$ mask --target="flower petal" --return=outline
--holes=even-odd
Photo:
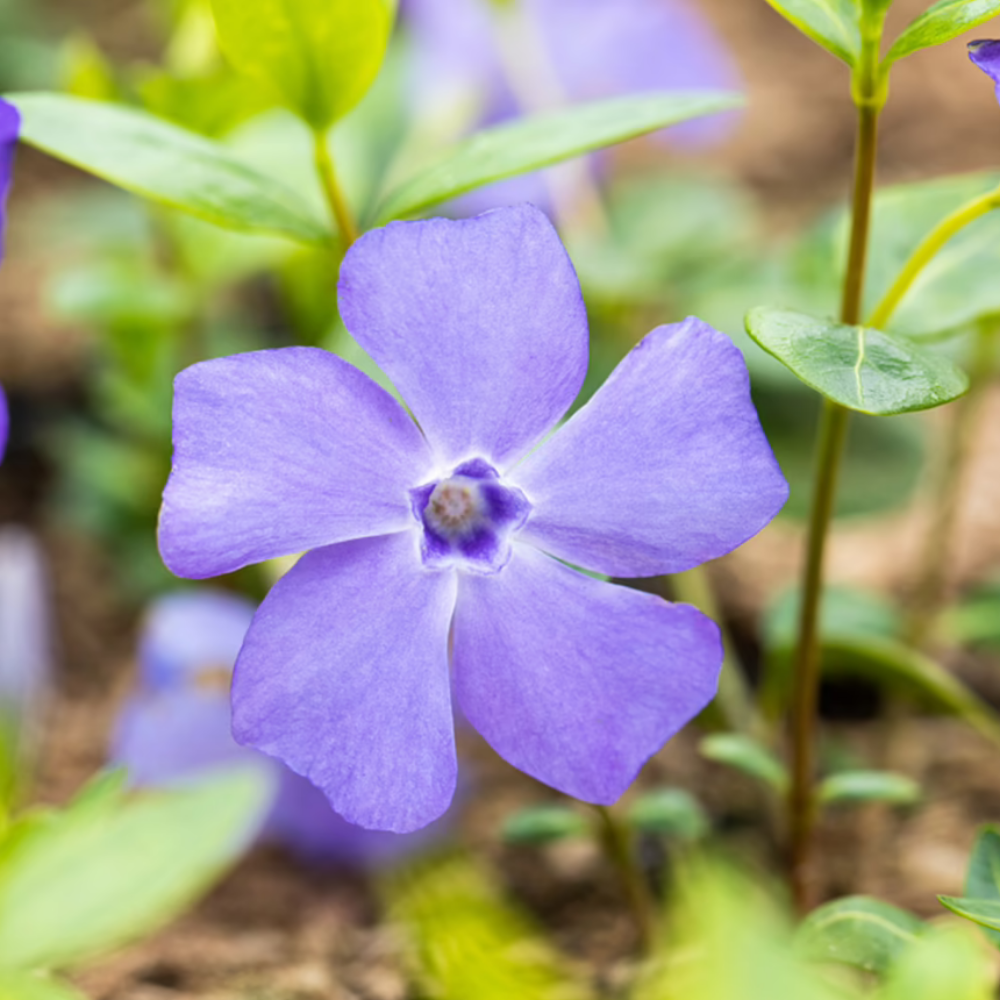
[[[969,55],[974,64],[989,76],[995,82],[998,101],[1000,98],[1000,40],[978,40],[968,44]]]
[[[400,531],[414,524],[407,490],[426,479],[432,458],[419,431],[398,403],[364,374],[328,352],[311,348],[290,348],[244,354],[197,364],[180,373],[175,382],[173,471],[164,493],[159,532],[160,551],[168,567],[178,575],[204,579],[256,562],[344,540]]]
[[[732,550],[762,529],[782,508],[789,490],[762,430],[749,393],[748,375],[741,353],[726,336],[691,317],[683,323],[654,329],[623,361],[591,401],[509,476],[525,492],[535,510],[519,536],[560,558],[594,571],[621,576],[642,576],[682,571]]]
[[[523,455],[549,431],[577,396],[586,372],[588,344],[586,315],[576,274],[556,232],[544,214],[530,205],[498,210],[470,220],[396,223],[363,236],[347,254],[340,273],[340,308],[347,328],[401,392],[443,464],[481,456],[497,466]]]
[[[2,257],[4,244],[4,232],[6,228],[6,204],[13,178],[14,161],[21,122],[21,116],[17,109],[6,101],[0,100],[0,257]]]
[[[153,602],[145,616],[141,634],[139,658],[142,682],[150,690],[165,690],[188,684],[196,685],[202,675],[232,669],[255,611],[254,604],[241,596],[225,591],[205,588],[168,594]]]
[[[455,788],[456,766],[447,648],[456,591],[453,573],[428,573],[421,568],[416,531],[354,541],[310,552],[275,586],[255,617],[236,665],[233,687],[235,739],[277,757],[325,791],[333,808],[349,821],[365,827],[403,833],[423,827],[447,809]]]
[[[713,698],[723,657],[716,625],[691,606],[667,603],[659,597],[595,580],[562,565],[529,546],[515,545],[515,555],[502,571],[490,576],[466,575],[461,578],[454,627],[455,694],[468,719],[501,756],[516,767],[567,794],[586,801],[607,804],[616,801],[634,779],[644,762]]]

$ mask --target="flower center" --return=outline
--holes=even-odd
[[[437,567],[457,566],[483,573],[497,572],[510,558],[510,537],[527,519],[531,506],[520,490],[503,483],[495,469],[483,460],[476,459],[459,465],[449,476],[410,491],[413,513],[423,527],[422,556],[425,565]]]

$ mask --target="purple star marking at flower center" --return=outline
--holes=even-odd
[[[412,510],[423,529],[421,551],[424,564],[435,569],[459,566],[477,572],[494,573],[509,561],[511,551],[510,538],[525,522],[532,507],[520,490],[502,482],[496,470],[481,458],[460,464],[448,477],[421,486],[411,492]]]

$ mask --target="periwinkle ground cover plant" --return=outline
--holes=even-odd
[[[729,551],[760,530],[780,510],[788,491],[753,412],[744,362],[727,338],[694,319],[648,334],[584,408],[544,442],[580,390],[586,370],[588,329],[578,282],[552,226],[536,208],[499,209],[471,220],[401,223],[367,234],[352,247],[341,266],[340,309],[349,330],[404,395],[416,424],[386,392],[347,364],[322,352],[292,348],[204,363],[179,375],[175,392],[175,458],[161,513],[160,546],[166,562],[179,576],[212,577],[254,562],[312,549],[276,586],[257,615],[237,660],[233,689],[237,739],[274,755],[321,787],[344,818],[366,826],[408,833],[440,815],[452,800],[456,770],[447,650],[452,632],[455,694],[464,714],[502,757],[545,783],[584,800],[611,805],[626,790],[645,761],[713,698],[722,654],[716,629],[696,609],[587,578],[556,560],[619,576],[679,572]]]
[[[823,291],[846,255],[840,311],[802,307],[812,289],[789,284],[764,308],[746,300],[748,335],[824,401],[802,587],[766,621],[759,693],[744,684],[736,649],[699,610],[591,575],[631,578],[664,574],[705,611],[714,596],[695,566],[737,546],[773,518],[788,493],[752,407],[740,352],[725,335],[694,318],[655,328],[560,427],[584,381],[589,337],[578,278],[551,224],[533,207],[506,207],[474,219],[403,221],[493,182],[736,106],[727,94],[650,93],[549,111],[477,132],[421,168],[379,165],[367,200],[345,191],[340,168],[356,149],[344,136],[377,129],[379,115],[361,103],[385,56],[392,20],[384,0],[213,0],[215,24],[194,48],[202,55],[217,42],[241,78],[216,65],[181,93],[259,89],[253,100],[285,106],[306,128],[326,214],[290,185],[246,164],[219,135],[175,113],[169,126],[145,109],[49,95],[14,95],[27,141],[146,197],[222,227],[283,238],[312,264],[282,262],[364,349],[367,369],[395,387],[403,402],[333,353],[306,346],[242,353],[209,349],[202,301],[172,327],[187,367],[175,380],[173,472],[164,495],[159,544],[174,571],[197,578],[236,571],[232,586],[259,587],[245,566],[306,552],[270,591],[243,640],[246,606],[226,625],[170,624],[171,634],[207,644],[173,660],[167,642],[146,642],[145,679],[125,723],[135,780],[193,776],[169,760],[178,745],[207,760],[235,753],[208,659],[226,673],[240,643],[232,700],[237,737],[308,774],[346,820],[381,829],[417,829],[450,802],[456,770],[451,700],[506,760],[571,797],[608,806],[627,790],[645,760],[701,708],[716,727],[701,752],[755,777],[783,820],[789,892],[804,920],[794,935],[763,890],[691,859],[706,822],[695,801],[660,788],[615,811],[554,804],[507,824],[520,843],[595,835],[617,867],[654,962],[642,965],[630,989],[636,999],[874,996],[882,1000],[978,1000],[990,994],[989,974],[968,939],[873,898],[815,904],[813,833],[827,807],[868,802],[912,806],[920,791],[905,775],[817,760],[817,689],[822,669],[848,669],[880,684],[902,681],[998,742],[997,714],[934,661],[935,629],[947,601],[930,571],[902,613],[823,588],[825,547],[851,411],[880,417],[925,409],[982,393],[996,319],[996,177],[965,178],[933,194],[921,187],[873,195],[879,121],[893,64],[1000,13],[994,0],[944,0],[882,45],[888,0],[800,0],[770,4],[848,67],[859,120],[854,192],[843,244],[803,242],[819,259]],[[519,919],[461,864],[389,886],[390,905],[416,940],[424,992],[439,996],[546,995],[545,988],[588,992],[543,945],[535,966],[516,961]],[[614,7],[550,0],[476,7],[471,0],[445,26],[476,10],[476,31],[534,18],[553,70],[567,92],[620,74],[627,89],[663,84],[659,66],[609,47],[614,35],[651,42],[672,6],[632,2]],[[945,905],[996,931],[1000,840],[987,829],[974,846],[966,895]],[[634,849],[636,833],[667,838],[678,890],[667,940]],[[45,853],[8,856],[0,839],[0,976],[25,900],[9,887],[53,866]],[[72,920],[32,951],[22,930],[17,973],[63,968],[98,948],[57,944]],[[260,785],[219,835],[228,858],[278,806]],[[559,19],[572,11],[592,29],[598,6],[610,25],[582,63]],[[109,804],[123,802],[112,778],[66,811],[64,830]],[[978,346],[968,374],[934,344],[959,330]],[[924,570],[947,559],[948,516],[939,515],[929,536]],[[491,40],[481,34],[461,54],[497,82]],[[158,829],[182,802],[202,816],[196,780],[185,800],[156,799]],[[995,42],[978,42],[969,55],[996,80]],[[159,215],[159,239],[179,258],[187,245]],[[404,7],[415,28],[431,8],[412,0]],[[159,859],[191,860],[162,840]],[[18,843],[32,844],[31,821],[19,820]],[[729,694],[710,704],[720,668]],[[188,735],[180,745],[166,738],[174,723]],[[111,893],[101,912],[127,912]],[[959,447],[944,467],[961,468]]]

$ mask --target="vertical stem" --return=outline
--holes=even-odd
[[[606,852],[616,869],[632,910],[638,931],[643,954],[649,954],[655,941],[655,921],[653,905],[647,884],[639,868],[627,833],[606,806],[594,805],[601,823],[601,839]]]
[[[923,550],[917,575],[917,582],[908,609],[905,634],[910,644],[919,650],[926,647],[945,599],[947,558],[952,540],[973,436],[987,387],[991,377],[995,351],[996,320],[990,319],[977,328],[970,370],[970,388],[967,394],[954,403],[952,417],[936,477],[935,507]]]
[[[340,187],[328,145],[326,132],[318,128],[314,133],[314,156],[316,169],[327,201],[341,237],[342,249],[346,252],[359,236],[357,227]]]
[[[820,670],[819,641],[819,607],[822,588],[826,542],[834,507],[838,476],[847,432],[849,411],[825,399],[817,443],[817,470],[809,525],[798,638],[794,664],[791,733],[791,782],[789,798],[789,877],[793,900],[799,912],[807,912],[810,903],[808,874],[814,822],[815,741]],[[855,162],[851,236],[841,308],[841,321],[852,325],[860,322],[875,171],[878,121],[883,99],[875,97],[874,69],[867,80],[862,79],[856,99],[858,106],[858,130]]]

